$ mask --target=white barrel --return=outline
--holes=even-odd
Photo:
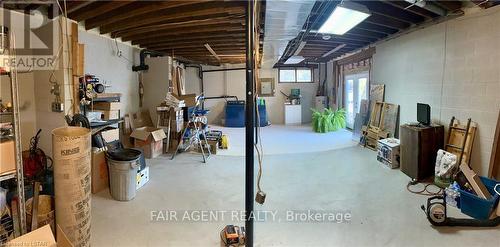
[[[53,130],[52,135],[52,146],[54,166],[55,208],[56,206],[56,222],[61,228],[67,237],[75,247],[83,247],[90,246],[91,206],[91,145],[90,130],[82,127],[64,127]]]

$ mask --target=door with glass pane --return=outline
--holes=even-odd
[[[368,89],[369,85],[368,80],[368,72],[361,72],[361,73],[346,75],[344,80],[345,84],[344,89],[344,105],[346,112],[346,126],[352,130],[354,126],[354,120],[357,112],[359,113],[361,102],[364,99],[368,99],[368,95],[369,93]]]

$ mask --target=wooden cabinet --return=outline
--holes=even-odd
[[[401,161],[400,163],[401,171],[413,179],[420,180],[427,178],[433,175],[434,173],[435,162],[438,149],[442,149],[444,144],[444,127],[440,125],[424,126],[408,125],[402,125],[400,129],[400,154]]]

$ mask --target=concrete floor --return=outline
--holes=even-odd
[[[374,152],[360,147],[352,147],[325,152],[266,156],[263,183],[263,190],[268,194],[264,206],[256,205],[257,210],[278,210],[280,215],[287,210],[313,210],[348,211],[353,216],[349,223],[299,223],[268,221],[255,223],[255,246],[468,246],[500,246],[500,228],[489,229],[455,228],[432,228],[419,206],[426,201],[426,197],[408,193],[405,186],[409,179],[398,170],[391,170],[381,166],[376,160]],[[107,190],[92,197],[92,246],[220,246],[219,231],[227,224],[244,224],[226,219],[213,222],[183,222],[151,221],[151,211],[166,210],[244,210],[244,158],[231,156],[213,156],[208,164],[202,164],[200,155],[182,154],[173,161],[163,157],[148,161],[151,167],[151,181],[139,191],[135,199],[129,202],[119,202],[111,199]]]
[[[261,127],[262,144],[265,155],[289,154],[291,149],[296,153],[310,153],[337,149],[355,146],[358,144],[352,140],[352,132],[344,129],[333,132],[319,134],[312,131],[312,125],[269,125],[271,126]],[[218,155],[245,156],[245,134],[243,128],[232,128],[217,126],[211,126],[211,130],[219,130],[229,136],[230,149],[224,150],[219,150]]]

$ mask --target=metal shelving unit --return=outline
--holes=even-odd
[[[16,177],[16,173],[14,170],[13,172],[3,173],[5,174],[0,174],[0,182],[3,181],[11,179]]]
[[[13,221],[19,225],[19,234],[22,235],[27,233],[26,220],[26,216],[24,179],[22,157],[21,135],[20,130],[19,96],[18,89],[17,73],[16,68],[12,68],[10,72],[5,72],[0,75],[3,76],[8,76],[10,80],[12,107],[12,112],[5,112],[1,115],[12,115],[13,133],[15,144],[15,151],[16,171],[0,174],[0,181],[4,181],[10,179],[15,179],[17,186],[17,212],[18,219]],[[15,225],[13,229],[17,229]],[[17,237],[16,232],[14,237]]]

